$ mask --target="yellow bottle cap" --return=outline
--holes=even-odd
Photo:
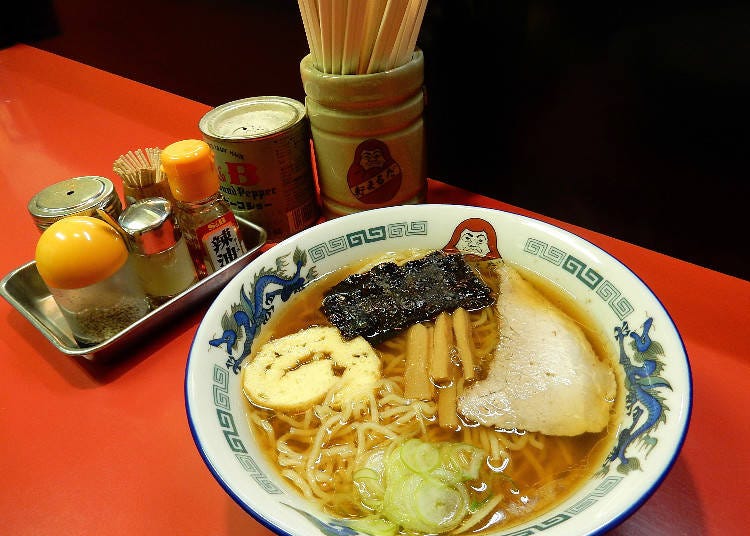
[[[125,241],[113,227],[100,219],[88,216],[69,216],[56,221],[43,232],[38,240],[35,255],[37,269],[41,277],[49,287],[61,289],[73,289],[82,288],[103,281],[119,270],[129,258]]]
[[[215,166],[213,153],[207,143],[201,140],[191,139],[185,139],[171,144],[162,150],[160,154],[162,168],[166,175],[174,198],[179,201],[198,201],[209,197],[217,192],[219,188],[219,178]]]

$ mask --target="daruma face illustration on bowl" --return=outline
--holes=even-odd
[[[617,525],[648,499],[669,471],[685,439],[692,402],[690,368],[681,338],[664,307],[645,284],[623,264],[582,238],[549,224],[507,212],[466,206],[418,205],[379,209],[334,219],[293,236],[253,260],[221,292],[198,328],[188,360],[185,389],[188,418],[197,448],[216,480],[248,513],[278,534],[394,535],[399,534],[572,535],[601,533]]]

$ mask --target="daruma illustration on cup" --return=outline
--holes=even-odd
[[[403,176],[400,165],[394,160],[387,145],[382,141],[374,139],[368,139],[359,144],[355,151],[354,159],[347,173],[347,182],[352,193],[358,200],[366,204],[379,204],[386,203],[395,197],[400,190]]]

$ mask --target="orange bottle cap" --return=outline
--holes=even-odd
[[[208,198],[219,190],[219,177],[215,166],[213,153],[207,143],[201,140],[191,139],[186,139],[171,144],[162,150],[160,154],[162,168],[166,175],[173,195],[176,200],[192,202]]]

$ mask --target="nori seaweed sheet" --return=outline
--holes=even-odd
[[[493,304],[495,300],[490,289],[464,260],[461,254],[445,254],[437,250],[421,258],[409,261],[400,266],[392,262],[381,263],[364,273],[351,275],[327,291],[320,308],[330,322],[340,330],[344,338],[348,340],[361,335],[373,345],[397,335],[415,323],[433,320],[443,311],[451,312],[460,307],[469,310],[477,310]]]

